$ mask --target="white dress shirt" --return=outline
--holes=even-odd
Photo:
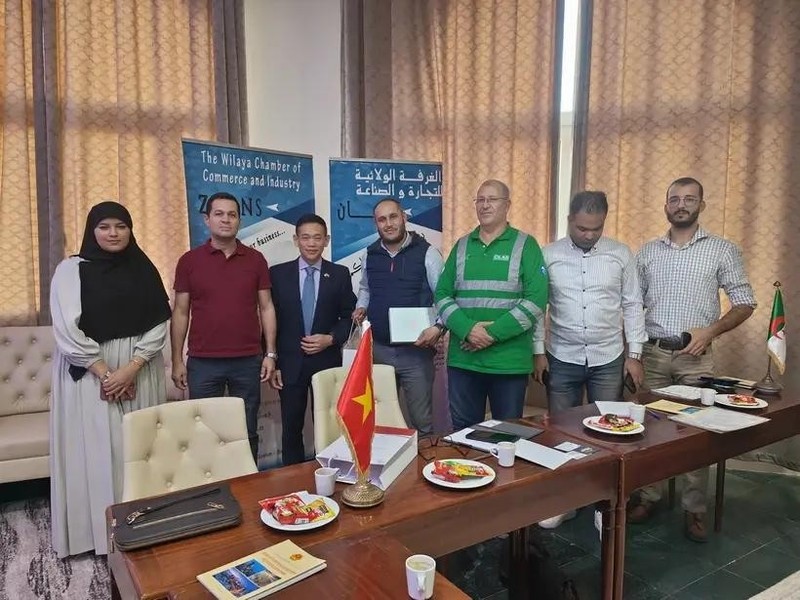
[[[629,352],[641,353],[643,344],[646,340],[641,292],[634,256],[627,246],[617,241],[602,236],[588,252],[581,249],[568,236],[544,247],[543,252],[549,278],[548,312],[549,316],[549,338],[546,345],[548,351],[560,361],[592,367],[608,364],[621,355],[627,340]],[[534,332],[534,354],[545,354],[545,323],[538,320]]]

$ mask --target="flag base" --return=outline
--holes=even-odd
[[[755,390],[758,393],[769,395],[777,395],[783,390],[783,386],[772,378],[770,372],[768,371],[765,377],[756,383]]]
[[[350,507],[359,508],[367,508],[375,506],[383,502],[384,498],[384,492],[379,488],[373,484],[359,477],[358,481],[353,485],[346,488],[343,492],[341,498],[342,502]]]

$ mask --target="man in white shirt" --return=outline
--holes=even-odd
[[[623,379],[629,375],[636,389],[642,383],[644,374],[641,359],[642,348],[646,338],[641,292],[634,256],[626,245],[602,235],[608,208],[605,192],[583,191],[575,195],[570,203],[567,236],[546,246],[543,251],[549,277],[549,336],[546,344],[544,323],[538,322],[534,331],[534,379],[546,385],[550,413],[581,405],[586,390],[589,402],[622,400]]]
[[[652,390],[674,384],[697,385],[699,376],[714,376],[714,367],[711,343],[714,338],[737,327],[751,315],[756,304],[752,288],[745,273],[741,252],[735,244],[703,229],[698,222],[699,215],[704,210],[703,187],[696,179],[686,177],[675,180],[668,188],[664,210],[671,227],[665,236],[644,244],[636,257],[645,309],[645,323],[648,340],[644,347],[645,385]],[[703,542],[707,539],[705,524],[708,467],[685,474],[682,496],[682,505],[685,511],[685,533],[692,541]],[[661,484],[640,489],[640,502],[628,511],[628,522],[639,523],[649,518],[661,496]],[[728,295],[731,308],[721,317],[720,288]]]
[[[626,245],[602,236],[608,205],[605,193],[600,191],[583,191],[575,195],[570,203],[567,236],[544,247],[543,252],[549,278],[548,300],[549,336],[545,344],[545,322],[537,322],[534,332],[534,379],[546,386],[550,413],[580,406],[585,391],[590,402],[622,400],[623,377],[629,376],[637,389],[644,379],[641,358],[642,347],[646,339],[641,293],[634,256]],[[552,529],[576,514],[572,512],[539,522],[540,527]]]

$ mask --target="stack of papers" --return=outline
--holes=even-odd
[[[652,393],[659,394],[687,400],[700,400],[702,392],[701,391],[702,388],[682,385],[673,385],[651,390]]]
[[[719,433],[723,433],[748,428],[768,421],[769,419],[732,410],[728,410],[715,407],[710,407],[692,414],[680,414],[668,417],[674,421]]]

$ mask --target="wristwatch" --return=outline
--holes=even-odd
[[[278,356],[278,354],[274,352],[267,352],[265,355],[266,358],[271,358],[269,359],[277,360]]]
[[[634,360],[641,361],[641,353],[635,352],[628,352],[627,357]]]

